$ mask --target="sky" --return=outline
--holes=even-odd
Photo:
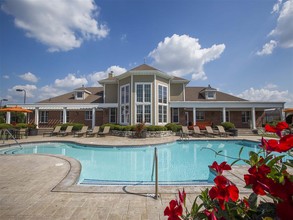
[[[221,91],[252,101],[277,101],[286,102],[285,107],[293,107],[293,0],[101,0],[0,0],[0,99],[9,99],[1,104],[22,104],[24,100],[24,92],[17,92],[16,89],[24,89],[26,93],[26,103],[32,103],[69,92],[82,86],[99,86],[98,81],[106,77],[111,70],[116,76],[144,63],[169,74],[190,80],[189,86],[211,86]]]

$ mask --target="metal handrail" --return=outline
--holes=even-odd
[[[6,133],[8,133],[12,138],[19,146],[21,149],[22,147],[20,143],[19,143],[8,129],[4,129],[1,131],[5,131],[3,133],[3,137],[1,134],[2,138],[3,144],[5,143],[4,141],[5,139],[4,140],[5,134]]]
[[[153,181],[153,178],[155,172],[155,194],[154,198],[157,199],[158,199],[158,162],[157,149],[155,146],[154,150],[154,154],[153,165],[152,170],[151,181]]]

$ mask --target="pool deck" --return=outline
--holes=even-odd
[[[79,174],[80,168],[79,162],[73,159],[64,156],[48,155],[0,155],[0,219],[104,219],[108,220],[127,219],[168,219],[162,215],[165,208],[171,200],[176,198],[178,189],[182,190],[183,186],[163,186],[159,186],[159,197],[156,201],[153,197],[154,191],[154,186],[81,186],[75,184]],[[95,138],[76,138],[71,136],[63,137],[52,137],[30,136],[26,139],[21,139],[17,141],[20,143],[25,143],[41,141],[72,141],[84,144],[109,145],[125,145],[129,146],[159,144],[178,140],[178,136],[159,138],[133,139],[131,138],[110,136]],[[242,179],[246,170],[241,167],[233,167],[233,172],[226,172],[226,176],[236,184],[240,190],[240,196],[248,195],[249,191],[243,188],[244,183]],[[194,199],[206,186],[184,186],[187,193],[187,205],[191,206]],[[227,139],[241,139],[260,141],[260,136],[244,136]],[[7,140],[5,144],[14,144],[14,140]],[[5,145],[1,141],[0,149]],[[202,140],[204,138],[189,138]],[[227,138],[210,138],[213,139],[225,139]]]

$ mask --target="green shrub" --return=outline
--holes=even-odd
[[[146,127],[147,131],[166,131],[167,129],[165,126],[151,125]]]
[[[0,129],[10,129],[14,127],[10,124],[2,123],[0,125]]]
[[[169,123],[164,126],[168,129],[166,130],[170,130],[174,132],[179,132],[182,128],[182,126],[175,123]]]
[[[29,127],[28,126],[28,124],[24,123],[17,123],[14,127],[18,129],[25,128]]]
[[[221,125],[225,128],[223,129],[228,130],[236,127],[235,126],[233,123],[229,122],[222,122]]]

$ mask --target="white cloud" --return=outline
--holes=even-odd
[[[280,9],[282,2],[282,0],[278,0],[277,3],[274,4],[273,9],[271,13],[273,14],[274,13],[278,13]]]
[[[73,0],[69,1],[65,0],[35,1],[30,0],[14,1],[6,0],[1,7],[3,11],[15,17],[14,22],[17,27],[25,30],[27,37],[33,38],[49,47],[49,52],[60,51],[68,51],[80,47],[84,40],[104,38],[108,35],[109,31],[107,26],[99,23],[96,19],[99,14],[98,8],[93,0]]]
[[[38,81],[38,79],[33,73],[29,72],[24,74],[23,74],[18,77],[22,78],[22,79],[33,83],[37,83]]]
[[[246,99],[250,101],[273,101],[271,102],[277,101],[282,102],[286,102],[286,105],[293,106],[293,95],[288,92],[290,91],[287,90],[283,91],[279,91],[274,85],[271,89],[270,87],[269,89],[270,85],[260,89],[254,88],[250,88],[237,95],[238,97]]]
[[[15,90],[17,89],[21,89],[25,90],[26,96],[26,98],[34,98],[35,96],[35,91],[37,90],[37,86],[35,85],[25,84],[27,85],[16,85],[9,89],[8,88],[9,93],[15,96],[24,97],[24,92],[19,92]]]
[[[264,88],[267,89],[276,89],[277,87],[277,85],[270,83],[267,84],[267,86],[266,84]]]
[[[95,72],[91,74],[87,75],[89,76],[87,77],[92,84],[90,85],[95,86],[100,86],[98,82],[100,80],[104,79],[108,77],[108,72],[109,74],[112,70],[115,77],[116,76],[126,72],[127,70],[124,68],[117,66],[111,66],[105,71],[101,71]]]
[[[65,88],[70,88],[81,87],[82,85],[86,85],[88,82],[86,78],[84,77],[76,77],[75,74],[68,74],[65,78],[61,79],[56,79],[54,83],[54,84],[56,87]]]
[[[281,47],[286,48],[292,48],[293,46],[293,0],[287,0],[287,1],[283,3],[277,22],[276,29],[272,30],[269,36],[276,37]]]
[[[51,85],[48,85],[44,86],[39,89],[38,90],[39,94],[38,96],[38,100],[42,100],[58,96],[66,93],[69,92],[69,89],[58,88]]]
[[[175,34],[170,37],[166,37],[163,41],[159,43],[156,49],[149,53],[149,57],[154,59],[153,65],[173,75],[178,76],[182,76],[192,74],[192,79],[197,80],[206,80],[207,77],[204,71],[204,65],[209,62],[214,60],[220,57],[223,52],[225,48],[225,44],[214,45],[209,48],[201,48],[201,45],[199,43],[199,39],[193,38],[187,35],[179,35]]]
[[[265,44],[262,49],[261,51],[257,51],[256,54],[260,56],[272,54],[273,51],[277,45],[277,42],[273,40],[269,41],[271,42]]]
[[[7,79],[11,78],[8,76],[10,75],[3,75],[2,78]]]

